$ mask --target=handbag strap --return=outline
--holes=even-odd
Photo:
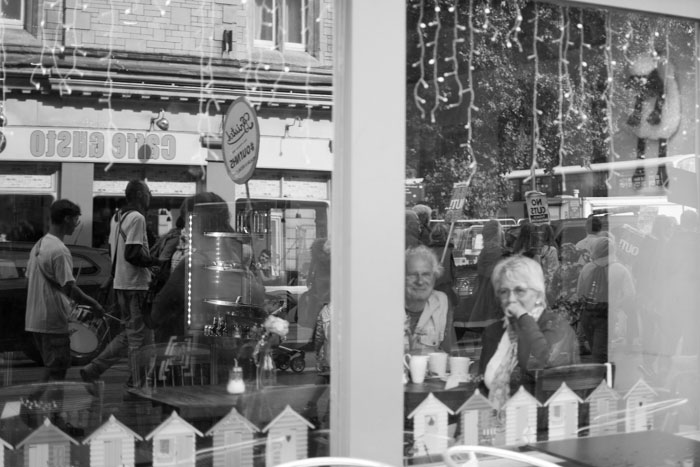
[[[126,216],[133,211],[133,209],[129,209],[120,216],[116,231],[115,249],[114,258],[112,262],[111,269],[111,276],[115,278],[116,264],[118,257],[118,248],[119,238],[123,236],[124,242],[126,239],[126,235],[122,229],[122,223]]]
[[[39,259],[39,255],[41,247],[41,244],[45,236],[37,242],[35,256],[37,267],[47,282],[52,286],[62,293],[63,293],[63,289],[57,281],[52,278],[45,272]]]

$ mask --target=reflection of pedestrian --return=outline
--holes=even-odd
[[[330,304],[325,304],[319,313],[317,319],[313,338],[316,355],[317,376],[322,384],[328,384],[331,370],[330,363],[330,331],[331,309]]]
[[[121,211],[117,224],[110,234],[110,242],[114,273],[113,286],[118,307],[124,324],[120,332],[95,359],[80,371],[83,381],[94,381],[109,368],[120,361],[124,356],[128,356],[130,375],[134,373],[135,353],[145,344],[149,343],[150,333],[145,324],[142,312],[151,279],[150,266],[160,266],[161,261],[150,255],[146,229],[145,214],[151,201],[151,193],[146,183],[140,180],[132,180],[127,185],[125,192],[127,204]],[[127,385],[136,384],[130,376]]]
[[[311,329],[315,326],[317,317],[321,309],[325,304],[330,302],[330,265],[331,261],[330,252],[330,240],[323,238],[318,238],[312,243],[311,250],[311,263],[309,269],[307,285],[309,289],[301,295],[297,307],[297,323],[302,327]]]
[[[72,255],[63,242],[64,237],[72,235],[80,221],[81,209],[69,200],[63,199],[53,203],[50,208],[50,225],[49,232],[37,242],[31,251],[27,267],[28,288],[25,329],[33,334],[34,343],[40,352],[45,368],[41,381],[63,380],[71,362],[68,320],[71,310],[70,298],[90,306],[99,315],[104,313],[102,306],[95,300],[83,292],[75,283]]]
[[[405,212],[405,244],[406,248],[411,248],[423,244],[421,240],[421,233],[420,222],[418,216],[415,211],[408,209]]]
[[[270,283],[276,281],[279,277],[279,273],[273,265],[271,259],[271,253],[269,249],[263,249],[260,253],[258,259],[258,263],[255,267],[258,276],[263,283]]]
[[[422,244],[427,245],[430,243],[430,236],[431,230],[430,222],[432,210],[429,206],[423,204],[419,204],[412,207],[418,216],[420,227],[420,239]]]
[[[487,326],[504,316],[494,291],[491,279],[492,272],[497,263],[503,258],[505,252],[504,245],[504,237],[501,225],[497,220],[489,220],[482,229],[483,247],[477,259],[477,283],[474,295],[475,299],[469,320],[471,326]]]
[[[459,298],[454,290],[455,276],[455,264],[453,254],[454,245],[448,241],[448,228],[442,223],[435,225],[432,229],[430,235],[430,242],[429,246],[438,258],[442,259],[444,254],[444,258],[442,262],[443,271],[441,276],[436,280],[435,289],[444,292],[448,297],[452,306],[456,307],[459,301]]]
[[[544,274],[547,299],[549,303],[553,303],[556,297],[556,294],[553,289],[554,276],[559,268],[559,255],[554,236],[553,228],[548,223],[539,227],[542,233],[542,246],[540,250],[540,262]]]
[[[603,229],[603,225],[602,220],[598,217],[591,215],[587,218],[585,226],[586,236],[575,245],[578,250],[585,250],[586,254],[582,263],[582,264],[589,261],[592,250],[593,244],[600,236],[600,234]]]
[[[577,293],[586,303],[581,319],[581,323],[591,348],[593,361],[597,363],[604,363],[608,361],[608,339],[610,322],[614,326],[621,323],[626,322],[626,312],[633,312],[629,308],[629,304],[635,293],[635,289],[631,274],[626,267],[617,261],[614,241],[607,237],[602,237],[595,241],[592,251],[592,261],[582,268],[577,285]]]

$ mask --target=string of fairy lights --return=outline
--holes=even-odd
[[[565,97],[568,98],[571,92],[571,82],[569,73],[568,48],[570,44],[569,31],[569,13],[568,8],[563,7],[559,7],[559,12],[558,27],[561,35],[553,41],[558,43],[558,113],[555,122],[558,128],[559,138],[559,146],[558,151],[559,159],[558,168],[563,167],[566,152],[565,145],[564,118],[564,111]],[[566,193],[566,176],[562,172],[562,191]]]
[[[541,159],[545,151],[552,156],[554,174],[559,172],[563,193],[567,190],[566,174],[561,169],[577,160],[584,166],[591,165],[591,150],[584,153],[570,145],[569,132],[584,130],[594,123],[590,118],[598,100],[604,101],[602,135],[612,161],[621,159],[612,136],[620,131],[614,120],[615,106],[630,93],[617,96],[615,79],[625,79],[615,74],[632,63],[634,57],[630,55],[630,45],[633,41],[639,49],[636,53],[650,53],[657,58],[656,44],[662,34],[656,26],[646,34],[641,25],[634,25],[628,16],[618,15],[614,26],[612,17],[618,13],[603,9],[605,43],[594,46],[589,42],[596,37],[586,31],[586,9],[532,2],[527,9],[531,44],[527,57],[532,75],[530,86],[531,127],[527,130],[531,140],[529,167],[532,174],[543,167]],[[523,52],[523,14],[520,0],[502,0],[498,18],[493,17],[494,3],[469,1],[467,8],[457,0],[416,0],[409,5],[415,10],[414,43],[408,47],[415,47],[414,60],[409,65],[414,69],[412,91],[414,105],[420,118],[435,124],[441,111],[462,108],[463,142],[460,146],[466,149],[466,158],[475,170],[477,156],[472,151],[475,115],[480,111],[474,101],[480,83],[476,82],[473,74],[475,55],[479,53],[477,35],[483,35],[493,43],[499,41],[507,48]],[[554,76],[549,56],[546,73],[557,81],[555,115],[546,115],[546,122],[555,124],[557,145],[545,148],[542,138],[543,106],[539,96],[545,83],[539,49],[544,46],[557,51]],[[596,70],[608,74],[599,91],[589,83],[589,59],[596,62]],[[619,64],[614,54],[614,45],[621,51],[625,63]],[[547,30],[540,24],[547,10]],[[668,36],[666,32],[666,57],[670,56]],[[452,16],[447,24],[445,10]],[[511,22],[504,25],[503,18]],[[615,27],[622,27],[621,34]]]
[[[199,6],[200,17],[203,18],[201,24],[199,37],[200,87],[200,91],[198,117],[198,134],[210,134],[214,133],[211,119],[207,118],[213,107],[218,115],[222,110],[214,94],[215,84],[213,65],[213,57],[214,37],[213,33],[215,24],[215,18],[213,14],[212,2],[207,2],[203,0]],[[205,17],[208,21],[203,21]]]

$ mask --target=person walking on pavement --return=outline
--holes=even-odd
[[[100,316],[105,313],[103,307],[92,297],[86,294],[77,286],[73,273],[73,260],[70,251],[64,243],[63,238],[73,234],[80,221],[81,212],[79,206],[65,198],[54,202],[50,207],[50,225],[48,233],[39,240],[32,248],[27,266],[28,289],[25,322],[25,330],[31,333],[34,343],[39,351],[45,367],[42,378],[43,382],[64,380],[71,363],[69,328],[69,318],[72,306],[71,299],[78,303],[90,306],[95,314]]]
[[[123,325],[120,332],[93,361],[79,371],[84,382],[94,382],[108,369],[121,360],[124,356],[128,357],[129,377],[127,387],[135,386],[138,382],[133,377],[135,368],[134,363],[135,353],[144,345],[150,343],[150,331],[144,322],[143,307],[146,301],[151,278],[151,267],[161,265],[161,260],[150,256],[147,237],[145,215],[151,200],[151,193],[146,183],[140,180],[132,180],[127,185],[125,192],[127,205],[121,210],[118,221],[110,233],[110,247],[113,264],[113,287]]]

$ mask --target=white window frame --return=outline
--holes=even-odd
[[[160,461],[167,461],[174,460],[176,451],[175,446],[175,439],[172,435],[167,437],[161,437],[156,440],[155,453],[155,457]],[[162,449],[167,446],[167,451]]]
[[[300,28],[301,42],[289,42],[289,15],[287,14],[288,0],[280,0],[283,5],[282,12],[282,17],[284,48],[285,50],[304,51],[306,50],[306,32],[308,28],[307,21],[307,15],[309,0],[299,0],[301,3],[301,13],[300,11],[301,21]]]
[[[262,16],[260,12],[263,7],[259,7],[254,0],[252,2],[251,23],[253,26],[252,31],[254,47],[274,49],[280,47],[289,51],[307,51],[307,37],[308,23],[307,14],[310,0],[299,0],[301,3],[301,22],[300,26],[301,42],[295,42],[289,41],[289,15],[287,14],[288,0],[272,0],[272,40],[262,39],[258,37],[259,22]]]
[[[405,122],[406,117],[405,70],[406,0],[334,0],[334,134],[333,209],[331,213],[333,318],[335,343],[331,357],[334,376],[331,380],[331,454],[374,459],[393,465],[402,465],[403,425],[402,347],[403,267],[403,239],[404,234]],[[578,4],[629,9],[700,20],[700,3],[695,0],[582,0]],[[368,381],[372,383],[372,397],[366,397]],[[376,267],[376,258],[382,258],[382,268]],[[696,139],[696,147],[700,147],[700,134]]]
[[[258,25],[263,14],[259,14],[260,8],[255,0],[252,0],[252,14],[251,12],[253,26],[252,31],[254,45],[255,47],[274,48],[278,40],[277,35],[277,16],[279,9],[278,4],[281,0],[272,0],[272,39],[270,40],[258,38]]]
[[[20,2],[20,19],[5,19],[4,17],[0,17],[0,21],[3,27],[7,28],[16,29],[23,29],[26,16],[27,0],[15,0]],[[2,0],[5,1],[13,1],[11,0]]]

